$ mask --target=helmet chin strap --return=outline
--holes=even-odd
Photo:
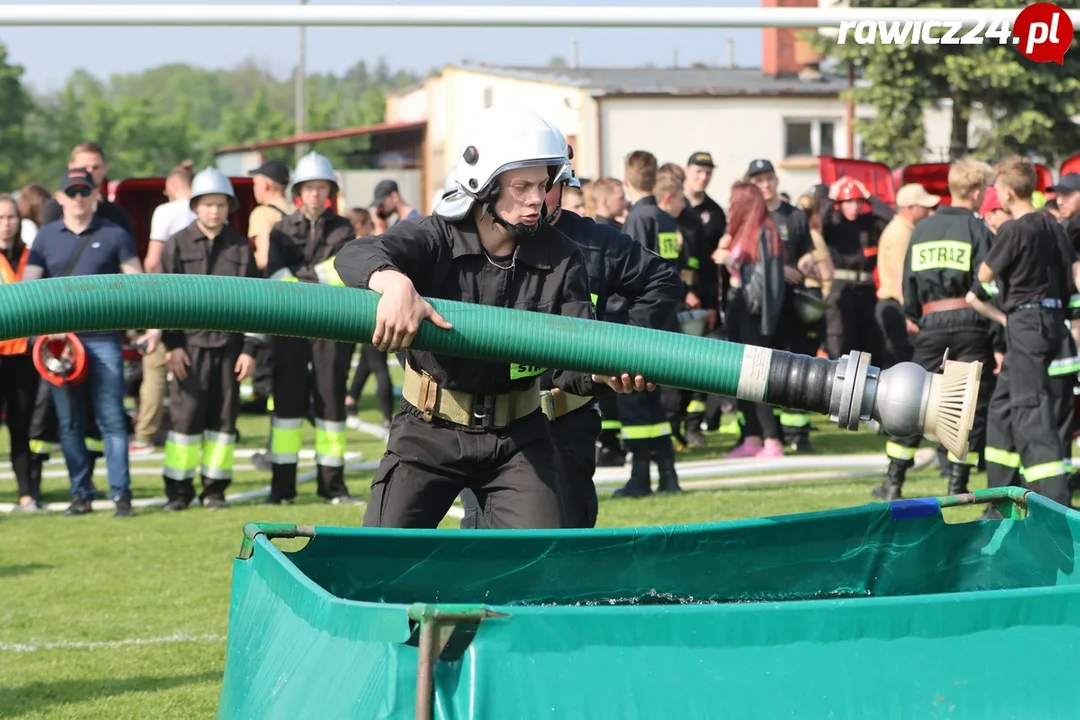
[[[544,215],[545,209],[542,205],[541,212],[541,220],[532,225],[521,223],[512,224],[507,222],[497,213],[494,202],[487,202],[484,207],[485,211],[492,219],[494,223],[503,227],[513,239],[517,240],[532,236],[537,233],[545,221]]]

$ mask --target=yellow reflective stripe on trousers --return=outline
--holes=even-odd
[[[267,398],[267,412],[271,414],[274,410],[274,399],[272,395]]]
[[[621,435],[624,440],[637,440],[652,439],[671,435],[671,428],[670,423],[665,421],[657,424],[641,426],[628,426],[624,425],[621,429]]]
[[[1024,469],[1024,476],[1026,481],[1031,482],[1036,482],[1045,479],[1067,474],[1067,470],[1064,462],[1060,460],[1040,464],[1030,467]]]
[[[916,448],[909,448],[892,441],[888,441],[886,445],[886,454],[890,459],[909,460],[913,460],[916,455]]]
[[[315,419],[315,452],[317,465],[332,467],[343,467],[345,463],[345,423]]]
[[[203,441],[203,435],[189,435],[171,431],[167,435],[165,446],[165,456],[163,466],[163,475],[170,480],[186,480],[194,478],[197,468],[198,470]]]
[[[984,451],[984,457],[987,463],[992,463],[1006,467],[1016,469],[1020,468],[1021,460],[1018,453],[1008,451],[992,447],[986,447]]]
[[[297,279],[288,268],[282,268],[280,269],[267,278],[271,280],[290,281],[297,281]]]
[[[810,416],[806,414],[790,413],[782,412],[779,417],[779,421],[782,426],[790,428],[799,428],[808,427],[811,421]]]
[[[84,441],[84,445],[87,451],[89,452],[104,453],[104,445],[103,440],[94,438],[87,437]]]
[[[204,432],[203,439],[202,466],[202,475],[213,480],[226,480],[231,479],[233,471],[236,436],[232,434],[209,430]]]
[[[977,452],[968,452],[962,460],[955,456],[952,452],[947,453],[948,460],[953,463],[971,466],[978,466],[979,456]]]
[[[602,430],[619,430],[623,427],[621,421],[617,420],[602,420]]]
[[[270,459],[272,463],[283,464],[296,464],[302,444],[302,426],[303,420],[299,418],[282,418],[272,417],[271,422],[271,436]]]
[[[691,400],[688,404],[686,410],[688,414],[696,414],[705,413],[707,410],[707,406],[705,402],[700,400]]]
[[[48,455],[52,453],[54,449],[53,443],[41,440],[33,439],[29,441],[29,449],[32,454],[43,455]]]

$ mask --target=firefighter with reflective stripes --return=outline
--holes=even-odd
[[[681,183],[671,176],[658,176],[658,166],[655,156],[645,151],[634,151],[626,159],[624,180],[632,203],[622,230],[647,250],[661,257],[680,273],[685,285],[684,294],[688,292],[692,273],[686,247],[681,241],[676,218],[685,204]],[[632,454],[631,474],[627,484],[615,492],[615,497],[641,497],[651,493],[651,461],[657,464],[660,492],[677,492],[679,488],[671,425],[661,394],[645,393],[619,396],[618,410],[624,447]],[[664,325],[654,325],[653,329],[680,332],[676,317],[666,318]],[[676,199],[675,208],[670,207],[672,199]],[[679,198],[672,198],[676,190]]]
[[[315,447],[319,496],[333,504],[356,503],[345,483],[345,397],[353,344],[317,339],[278,337],[274,339],[273,394],[270,458],[273,473],[268,504],[292,503],[296,495],[297,466],[302,443],[302,427],[310,400],[314,401]],[[269,257],[266,274],[271,280],[343,285],[334,267],[334,257],[356,234],[350,222],[327,207],[328,198],[339,190],[332,166],[326,157],[312,151],[298,162],[293,175],[293,194],[301,199],[301,208],[279,221],[271,231]]]
[[[1013,218],[1001,225],[990,253],[980,267],[971,296],[989,299],[984,284],[995,281],[1006,318],[1006,351],[991,404],[994,408],[1007,409],[1009,414],[990,413],[986,456],[989,487],[1018,484],[1019,466],[1024,468],[1024,481],[1033,490],[1065,506],[1071,506],[1066,456],[1055,411],[1049,372],[1066,333],[1064,308],[1080,283],[1080,266],[1064,231],[1050,216],[1035,211],[1031,199],[1038,179],[1031,161],[1016,156],[998,165],[994,182],[1001,205]]]
[[[967,493],[971,469],[977,464],[986,440],[987,411],[993,388],[994,356],[989,311],[981,300],[974,299],[982,311],[973,308],[967,296],[979,267],[990,251],[993,235],[976,214],[991,177],[990,167],[981,162],[961,161],[951,165],[948,179],[952,203],[914,225],[903,263],[900,284],[894,291],[901,296],[909,333],[914,333],[912,361],[930,372],[938,372],[946,352],[951,360],[983,363],[983,374],[967,456],[960,458],[950,455],[949,495]],[[871,494],[878,499],[889,501],[899,499],[907,470],[913,466],[916,451],[922,440],[921,435],[910,438],[891,438],[886,445],[886,453],[890,460],[886,478]]]
[[[544,199],[566,161],[566,143],[560,131],[527,107],[509,104],[486,109],[467,130],[456,172],[457,191],[442,198],[432,216],[394,225],[381,235],[350,243],[336,258],[336,269],[349,287],[369,288],[381,295],[372,343],[382,351],[406,350],[401,410],[390,426],[386,452],[374,477],[364,526],[434,528],[441,522],[459,494],[468,488],[474,492],[492,528],[557,528],[563,525],[559,496],[560,470],[548,420],[541,411],[539,379],[547,370],[522,364],[453,357],[409,348],[422,323],[431,322],[437,335],[453,328],[424,297],[594,320],[583,253],[571,240],[545,222]],[[630,392],[655,388],[640,376],[603,377],[556,370],[552,380],[558,389],[587,398],[603,392]]]
[[[674,267],[610,225],[601,224],[561,207],[564,186],[579,187],[580,183],[574,176],[571,164],[573,149],[567,144],[567,161],[557,177],[545,201],[546,221],[575,242],[584,254],[592,301],[598,317],[605,317],[608,299],[615,296],[625,299],[628,325],[649,327],[668,324],[685,294],[684,286]],[[565,392],[554,386],[552,372],[541,377],[541,408],[549,419],[554,442],[561,461],[563,485],[559,488],[565,528],[590,528],[596,526],[598,501],[593,478],[596,468],[596,447],[602,424],[595,398]],[[468,490],[461,495],[466,514],[461,523],[462,528],[487,527],[474,494]]]
[[[874,276],[878,240],[887,222],[874,212],[869,193],[860,182],[844,176],[829,189],[835,208],[823,218],[823,234],[835,268],[829,301],[834,307],[827,312],[827,351],[833,360],[852,352],[869,352],[873,358],[884,358],[885,345],[875,313],[877,300]]]
[[[210,511],[225,506],[225,492],[232,480],[240,382],[254,373],[259,342],[255,337],[215,331],[165,331],[160,333],[171,375],[168,388],[171,425],[166,439],[163,472],[168,511],[185,510],[195,498],[194,479],[201,475],[202,489],[198,499]],[[168,239],[162,254],[162,273],[260,278],[250,242],[228,226],[228,217],[240,207],[229,179],[216,168],[208,168],[194,176],[190,204],[197,220]]]

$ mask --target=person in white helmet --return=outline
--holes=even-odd
[[[296,495],[297,462],[302,445],[302,425],[312,403],[319,496],[333,504],[350,504],[358,502],[350,494],[344,480],[347,376],[353,348],[350,343],[277,336],[274,341],[270,462],[272,478],[268,504],[292,503]],[[334,269],[333,258],[356,234],[348,219],[335,213],[327,200],[339,190],[333,168],[326,156],[313,152],[300,159],[293,173],[293,194],[301,199],[301,207],[276,223],[271,231],[266,272],[268,279],[339,285],[340,281]]]
[[[675,317],[679,303],[685,298],[685,288],[679,273],[672,264],[612,226],[599,223],[562,205],[567,188],[579,188],[581,184],[572,169],[573,149],[565,140],[566,161],[545,200],[546,221],[573,240],[584,254],[593,304],[598,318],[606,317],[609,299],[616,296],[623,299],[625,316],[631,326],[664,327]],[[543,409],[551,424],[552,433],[563,471],[560,491],[566,527],[594,528],[598,515],[598,500],[593,479],[597,464],[597,443],[602,427],[601,413],[592,397],[572,395],[553,387],[550,371],[541,378]],[[461,496],[465,514],[460,527],[468,529],[485,528],[486,523],[474,493],[467,489]]]
[[[152,331],[163,344],[171,377],[168,390],[171,425],[166,439],[163,472],[167,501],[165,511],[184,511],[195,498],[194,478],[201,475],[202,489],[198,499],[209,510],[225,506],[225,491],[231,482],[236,438],[235,428],[240,398],[240,382],[255,372],[255,355],[261,342],[258,336],[212,331],[167,331]],[[190,206],[196,217],[190,225],[169,237],[162,248],[161,263],[162,273],[260,278],[251,244],[228,224],[229,216],[240,207],[230,180],[216,168],[206,168],[192,179]]]
[[[391,423],[386,453],[373,479],[364,526],[436,528],[462,490],[472,490],[492,528],[556,528],[564,526],[558,497],[559,469],[549,425],[540,407],[539,378],[546,368],[454,357],[408,349],[423,321],[447,331],[452,327],[423,297],[437,298],[591,319],[595,319],[583,254],[571,240],[545,222],[545,198],[566,159],[566,144],[560,132],[533,111],[521,106],[497,106],[484,111],[468,128],[457,168],[457,191],[444,196],[432,216],[396,225],[381,235],[348,244],[335,261],[344,284],[381,293],[372,343],[384,351],[405,350],[406,364],[401,410]],[[554,386],[578,395],[653,389],[641,376],[604,378],[556,370],[553,375]]]

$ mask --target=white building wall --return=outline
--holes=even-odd
[[[817,161],[813,158],[785,159],[785,120],[793,119],[834,122],[833,142],[838,154],[846,153],[845,104],[835,100],[788,98],[608,98],[600,100],[602,174],[623,177],[625,157],[635,150],[647,150],[656,155],[659,163],[673,162],[683,165],[693,152],[710,151],[717,166],[709,192],[720,202],[725,204],[730,186],[741,178],[753,159],[769,158],[776,168],[781,190],[795,195],[806,191],[818,181]]]

